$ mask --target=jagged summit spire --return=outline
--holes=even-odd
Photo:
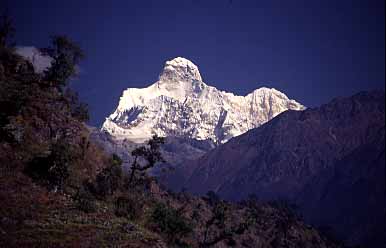
[[[160,136],[174,136],[185,137],[200,140],[211,140],[220,144],[251,129],[259,126],[268,121],[280,113],[289,109],[296,110],[303,110],[304,106],[290,99],[282,93],[273,89],[261,88],[245,96],[239,96],[219,90],[214,87],[207,85],[203,82],[197,66],[187,59],[179,57],[166,62],[163,70],[158,81],[145,88],[130,88],[124,91],[116,111],[107,118],[102,129],[108,132],[116,139],[128,139],[135,142],[143,142],[156,134]]]
[[[198,68],[194,63],[187,59],[182,57],[178,57],[166,62],[164,68],[160,76],[160,81],[173,81],[177,80],[190,81],[203,81]]]

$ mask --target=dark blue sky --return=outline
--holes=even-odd
[[[171,0],[73,1],[5,0],[0,7],[6,7],[13,18],[17,29],[16,41],[19,45],[43,47],[47,45],[51,34],[66,34],[79,43],[85,51],[87,58],[81,65],[81,75],[73,84],[80,94],[83,101],[89,103],[92,115],[91,124],[100,125],[116,106],[123,89],[130,87],[143,87],[156,81],[165,60],[178,56],[186,57],[198,65],[205,82],[218,88],[243,95],[261,86],[274,87],[308,106],[318,106],[336,96],[350,95],[362,90],[385,89],[385,0],[379,0],[249,0]]]

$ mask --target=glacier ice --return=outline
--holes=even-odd
[[[240,135],[253,128],[260,126],[282,112],[288,110],[304,110],[304,106],[294,100],[290,99],[278,90],[262,87],[245,96],[239,96],[219,90],[204,83],[197,66],[187,59],[179,57],[166,62],[163,70],[157,82],[145,88],[129,88],[123,92],[117,108],[104,122],[102,130],[109,133],[118,140],[125,139],[140,143],[148,139],[154,134],[161,136],[179,136],[202,140],[210,139],[219,144],[224,143],[233,137]]]

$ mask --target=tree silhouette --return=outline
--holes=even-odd
[[[81,60],[84,56],[82,49],[75,43],[67,37],[58,35],[60,36],[52,36],[52,46],[41,50],[46,53],[53,59],[53,61],[49,69],[45,73],[45,79],[53,84],[59,88],[66,86],[69,79],[77,74],[77,66]]]
[[[143,146],[139,147],[132,151],[132,156],[134,157],[134,161],[131,165],[131,172],[129,180],[129,184],[131,184],[135,176],[136,172],[143,172],[153,167],[159,162],[164,162],[164,160],[160,151],[160,148],[161,144],[164,144],[164,139],[163,137],[159,137],[155,134],[148,142],[146,146]],[[144,164],[140,163],[140,159],[146,163]]]
[[[240,223],[236,225],[229,226],[229,215],[231,211],[226,203],[216,198],[216,202],[215,200],[211,218],[207,221],[206,221],[204,230],[203,239],[199,244],[199,247],[203,248],[212,247],[218,243],[224,241],[226,241],[230,243],[234,242],[234,235],[241,235],[254,223],[250,220],[250,216],[245,216],[247,217],[246,221]],[[216,226],[220,231],[217,235],[213,237],[209,237],[210,230]],[[212,193],[208,192],[207,196],[208,195],[214,196]]]

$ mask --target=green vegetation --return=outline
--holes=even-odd
[[[53,59],[51,66],[45,73],[44,79],[51,85],[60,89],[67,85],[68,81],[71,77],[75,76],[77,72],[77,66],[81,60],[84,56],[82,49],[75,43],[65,36],[58,35],[52,37],[52,43],[51,47],[45,48],[44,51],[46,53]]]
[[[142,173],[145,172],[149,169],[153,168],[158,162],[165,162],[160,151],[160,147],[164,142],[164,138],[154,135],[151,140],[148,141],[147,146],[143,146],[139,147],[132,151],[132,156],[134,157],[134,161],[131,165],[131,172],[129,180],[129,184],[132,184],[138,172]],[[141,164],[140,159],[146,164]]]
[[[129,219],[130,220],[134,220],[139,218],[143,212],[141,208],[143,202],[139,201],[133,197],[127,196],[121,196],[116,199],[115,204],[115,214],[119,217],[124,217]]]
[[[111,165],[108,167],[103,169],[96,177],[96,188],[97,194],[103,197],[105,197],[109,195],[111,195],[122,185],[123,175],[122,169],[121,165],[122,163],[121,159],[116,155],[114,154],[111,159]]]
[[[62,141],[58,141],[57,143],[52,144],[48,155],[41,155],[34,158],[28,163],[26,168],[25,173],[30,176],[37,181],[47,186],[52,189],[63,189],[66,181],[69,176],[69,166],[73,163],[74,159],[74,154],[76,154],[73,150],[71,146]]]
[[[74,200],[75,204],[78,209],[87,213],[91,213],[96,211],[96,201],[95,197],[89,190],[86,185],[86,187],[83,187],[79,188],[77,192],[74,196]]]
[[[229,221],[230,213],[230,206],[226,203],[220,200],[214,192],[211,191],[207,193],[209,203],[213,208],[212,212],[212,216],[206,222],[203,236],[203,240],[199,243],[200,247],[211,247],[215,245],[220,242],[225,242],[228,246],[232,247],[236,245],[236,241],[234,239],[235,236],[244,234],[253,223],[247,218],[242,222],[236,223],[238,222],[233,223]],[[216,233],[210,237],[210,232],[214,227],[222,231]]]
[[[179,240],[184,236],[192,232],[192,227],[188,220],[182,216],[180,212],[161,203],[155,204],[155,206],[151,216],[151,223],[154,223],[159,230],[166,235],[167,239],[170,244],[174,244],[181,241]]]
[[[14,30],[8,17],[0,18],[0,247],[212,247],[218,245],[229,247],[339,247],[321,237],[316,230],[307,227],[295,218],[290,218],[286,212],[265,204],[231,204],[223,201],[212,191],[205,198],[193,197],[186,193],[176,194],[165,190],[145,172],[164,160],[159,148],[164,142],[163,138],[155,136],[144,145],[131,152],[134,160],[127,173],[122,168],[123,162],[116,154],[110,155],[91,142],[89,130],[83,123],[89,119],[87,105],[80,102],[76,94],[68,88],[68,82],[76,75],[78,64],[84,55],[78,45],[65,36],[54,36],[50,47],[43,50],[53,58],[52,66],[42,74],[36,73],[32,64],[16,54],[11,44],[11,38]]]

